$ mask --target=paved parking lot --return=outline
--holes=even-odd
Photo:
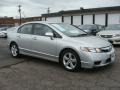
[[[76,72],[68,72],[63,69],[58,63],[51,62],[40,59],[24,56],[18,59],[12,58],[9,53],[9,51],[7,48],[7,44],[6,39],[0,39],[0,90],[120,90],[120,46],[115,46],[117,58],[114,64],[106,67],[95,69],[90,70],[86,69],[81,69],[80,71]]]

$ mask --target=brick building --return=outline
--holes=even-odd
[[[12,17],[1,17],[0,20],[0,27],[3,27],[9,25],[14,26],[15,25],[19,25],[20,21],[19,19],[15,19]],[[23,23],[33,21],[41,21],[42,20],[41,16],[37,16],[39,17],[32,17],[22,18],[21,22]]]
[[[21,19],[21,23],[23,23],[33,21],[41,21],[42,19],[42,17],[40,16],[36,17],[31,17],[23,18]],[[17,24],[19,25],[20,21],[20,19],[14,19],[14,24],[18,25]]]
[[[13,26],[14,26],[14,21],[16,21],[12,18],[14,17],[1,17],[0,20],[0,27],[4,27],[8,26],[6,27]]]

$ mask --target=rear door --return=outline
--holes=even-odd
[[[26,24],[22,26],[18,29],[17,39],[18,43],[17,41],[19,47],[22,51],[27,52],[32,50],[32,46],[33,46],[31,42],[32,40],[32,32],[33,24]]]

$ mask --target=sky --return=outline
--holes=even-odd
[[[0,17],[6,16],[11,17],[18,18],[19,16],[18,9],[18,5],[21,4],[22,6],[22,17],[26,17],[41,16],[39,15],[47,13],[47,9],[49,6],[51,14],[53,12],[57,12],[63,10],[69,10],[80,9],[80,7],[87,8],[91,8],[106,7],[116,6],[120,6],[120,0],[0,0]]]

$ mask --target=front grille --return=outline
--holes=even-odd
[[[112,38],[112,35],[101,35],[101,37],[106,38]]]
[[[112,50],[112,46],[108,46],[108,47],[101,48],[101,51],[104,52],[110,52]]]

